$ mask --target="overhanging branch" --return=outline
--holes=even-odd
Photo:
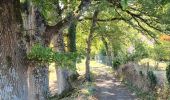
[[[118,20],[124,20],[124,18],[112,18],[108,19],[96,19],[96,21],[102,22],[106,22]],[[92,18],[88,17],[83,18],[86,20],[92,20]],[[81,21],[80,19],[79,21]]]
[[[63,19],[64,20],[59,21],[56,25],[52,26],[49,26],[48,24],[47,29],[48,31],[52,30],[53,33],[53,30],[57,30],[58,31],[65,27],[66,26],[68,26],[69,22],[73,20],[73,19],[77,19],[75,20],[79,19],[79,18],[82,14],[85,10],[86,12],[86,10],[90,4],[91,2],[91,0],[81,0],[81,2],[79,6],[79,10],[78,8],[76,11],[75,10],[73,14],[70,14]]]
[[[51,26],[47,25],[46,28],[44,36],[46,43],[48,44],[52,36],[56,33],[57,33],[66,27],[70,25],[68,24],[70,24],[72,20],[78,20],[79,18],[89,6],[91,2],[91,0],[81,0],[81,2],[77,10],[75,11],[71,14],[71,13],[56,24],[57,25]]]
[[[157,27],[153,26],[152,27],[152,23],[149,23],[148,20],[145,19],[141,17],[141,14],[135,14],[127,10],[125,10],[126,12],[134,18],[136,19],[137,17],[139,19],[144,23],[151,28],[160,32],[163,32],[163,30]]]

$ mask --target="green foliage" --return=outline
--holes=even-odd
[[[121,4],[124,10],[125,9],[128,7],[128,0],[121,0]]]
[[[134,92],[136,95],[138,97],[142,100],[157,100],[157,98],[158,94],[157,96],[155,92],[157,91],[153,91],[145,92],[141,90],[143,89],[141,89],[136,86],[135,86],[131,83],[126,82],[125,84],[128,88],[129,90],[130,88],[130,91]]]
[[[170,60],[170,56],[168,55],[170,55],[170,51],[169,47],[170,43],[168,42],[163,42],[159,44],[157,44],[155,45],[154,50],[154,59],[161,61],[162,60],[166,61]]]
[[[70,0],[72,1],[68,0],[33,0],[33,3],[37,6],[41,13],[44,17],[47,23],[51,25],[53,25],[62,20],[62,17],[66,17],[69,13],[75,11],[77,8],[80,2],[81,1],[75,0]],[[59,8],[58,6],[59,4]]]
[[[39,44],[35,44],[32,48],[30,52],[29,52],[27,56],[29,60],[39,63],[49,63],[56,62],[58,66],[59,65],[61,67],[70,69],[74,70],[76,69],[74,65],[75,65],[75,60],[78,56],[78,53],[74,52],[70,53],[60,52],[54,52],[51,48],[45,47],[43,47],[43,46]]]
[[[166,75],[169,85],[170,83],[170,64],[169,64],[166,69]]]
[[[104,47],[102,45],[102,47],[99,52],[101,55],[106,56],[106,51]]]
[[[122,63],[118,60],[120,59],[117,59],[113,60],[113,63],[112,68],[116,70],[120,67],[118,66]]]
[[[138,61],[140,59],[148,57],[149,53],[148,49],[150,48],[146,47],[148,46],[141,42],[136,42],[135,45],[135,49],[133,53],[128,55],[128,60],[133,61]]]
[[[148,71],[147,73],[147,77],[150,83],[150,87],[151,89],[155,89],[157,83],[157,79],[154,73],[152,72],[154,71]]]
[[[67,40],[68,46],[68,51],[71,52],[75,52],[76,50],[76,23],[74,20],[70,25],[68,29],[68,42]]]
[[[39,62],[44,62],[42,63],[48,62],[52,62],[53,61],[52,58],[53,54],[54,56],[53,52],[54,53],[51,48],[43,47],[43,46],[39,44],[35,44],[31,49],[31,51],[28,55],[28,59],[33,60]]]
[[[139,76],[140,74],[143,78],[144,75],[142,71],[139,71]]]

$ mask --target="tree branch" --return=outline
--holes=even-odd
[[[144,33],[144,32],[148,34],[151,38],[153,38],[156,43],[158,43],[158,40],[154,38],[156,37],[152,34],[151,34],[149,30],[145,29],[135,17],[134,18],[134,19],[137,23],[138,26],[136,26],[132,23],[134,22],[126,21],[125,22],[131,26],[133,28],[139,31],[144,35],[147,35],[145,34]]]
[[[80,16],[81,16],[84,11],[86,11],[86,10],[89,6],[91,2],[91,0],[81,0],[81,2],[77,10],[75,11],[71,14],[70,14],[57,23],[56,25],[52,26],[47,25],[46,28],[44,36],[46,44],[47,43],[48,44],[49,43],[52,36],[56,33],[57,33],[66,27],[70,25],[68,24],[70,24],[72,20],[78,20]]]
[[[74,19],[78,19],[82,14],[88,7],[91,1],[92,0],[81,0],[81,2],[79,6],[79,9],[73,12],[76,12],[72,14],[70,14],[63,19],[64,20],[59,21],[56,25],[52,26],[50,26],[48,25],[46,30],[49,31],[51,30],[53,33],[53,30],[57,30],[58,31],[65,27],[66,26],[68,26],[69,22]]]
[[[163,32],[163,30],[157,27],[151,25],[151,23],[147,22],[149,21],[141,17],[141,14],[135,14],[127,10],[125,10],[126,12],[134,18],[138,18],[139,19],[144,23],[151,28],[160,32]]]
[[[96,21],[102,22],[106,22],[118,20],[124,20],[124,18],[112,18],[108,19],[96,19]],[[88,20],[92,20],[94,18],[86,17],[83,19]],[[84,20],[82,19],[80,20],[78,21],[80,21]]]

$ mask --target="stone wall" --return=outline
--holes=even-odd
[[[116,75],[124,81],[130,83],[134,86],[138,88],[144,92],[151,92],[151,91],[156,93],[157,94],[157,98],[161,100],[169,100],[170,98],[170,89],[168,85],[165,83],[167,83],[166,79],[162,79],[163,77],[161,79],[160,74],[160,73],[155,72],[157,71],[153,71],[155,75],[157,78],[157,84],[155,88],[151,88],[149,80],[147,77],[147,72],[143,70],[140,70],[141,65],[140,67],[138,64],[131,62],[128,63],[120,66],[118,70],[116,71]]]

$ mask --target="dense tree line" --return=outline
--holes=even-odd
[[[48,67],[50,63],[54,62],[56,63],[56,67],[58,87],[58,94],[62,96],[72,90],[71,81],[72,83],[72,75],[78,76],[76,70],[76,60],[78,57],[81,48],[76,47],[77,32],[81,33],[82,37],[86,36],[84,44],[86,45],[86,49],[84,49],[86,57],[86,80],[90,82],[90,57],[92,44],[96,37],[101,39],[104,44],[106,50],[106,54],[110,56],[117,56],[122,47],[118,44],[124,44],[126,40],[131,41],[130,39],[134,39],[137,37],[128,38],[127,31],[133,30],[137,34],[141,33],[149,39],[154,39],[154,42],[159,42],[158,39],[159,33],[169,33],[169,13],[170,7],[169,0],[98,0],[49,0],[0,0],[0,65],[1,63],[0,72],[0,99],[5,100],[45,100],[49,97],[48,82]],[[67,36],[67,43],[63,40]],[[51,49],[50,44],[54,44]],[[82,30],[87,33],[83,34]],[[127,30],[123,30],[123,28],[127,28]],[[83,27],[88,27],[84,29]]]

